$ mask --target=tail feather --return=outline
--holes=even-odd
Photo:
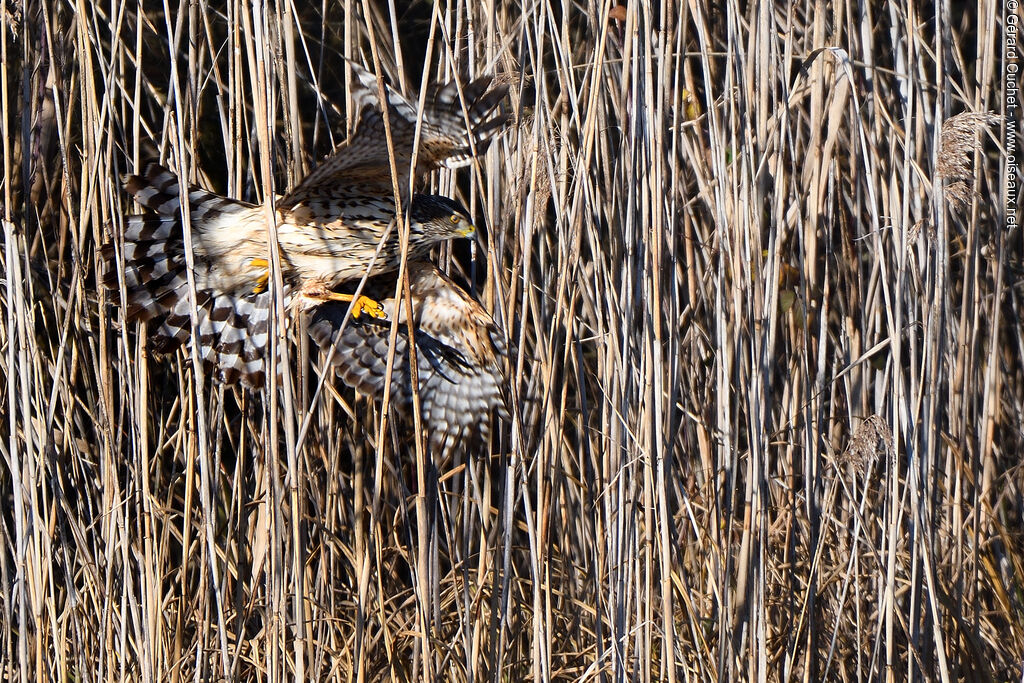
[[[247,378],[248,384],[253,384],[253,377],[255,373],[262,371],[262,358],[250,368],[242,357],[248,342],[246,334],[246,324],[238,310],[242,307],[235,302],[221,298],[214,308],[210,317],[215,323],[219,323],[216,342],[214,346],[218,355],[215,364],[221,373],[220,378],[229,385],[242,378]]]
[[[177,177],[164,167],[156,163],[148,163],[140,175],[126,175],[123,179],[125,188],[141,205],[154,211],[164,217],[179,218],[181,210],[181,186]],[[187,187],[190,218],[193,221],[199,221],[241,209],[251,209],[253,204],[223,197],[198,187],[191,185]],[[126,239],[130,237],[127,231]]]
[[[148,320],[167,313],[173,310],[179,299],[187,298],[188,284],[184,271],[178,270],[168,273],[160,278],[130,287],[126,283],[127,301],[126,317],[130,320]]]
[[[114,290],[124,286],[126,319],[147,322],[152,348],[159,353],[170,353],[190,343],[192,322],[181,215],[182,190],[176,176],[160,165],[151,163],[138,175],[125,176],[125,188],[142,205],[156,213],[128,216],[124,224],[123,269],[117,269],[117,249],[114,243],[103,245],[100,253],[107,266],[101,281],[106,288]],[[264,359],[269,333],[270,293],[240,295],[201,288],[196,293],[198,348],[206,372],[228,385],[240,381],[255,387],[262,386],[265,377]],[[201,231],[205,223],[229,213],[249,210],[253,205],[219,196],[196,187],[189,187],[186,194],[192,226]]]
[[[124,240],[126,244],[133,243],[158,243],[170,239],[176,235],[180,239],[181,228],[177,215],[170,216],[146,214],[128,216],[125,221],[124,228]]]

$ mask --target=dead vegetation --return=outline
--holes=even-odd
[[[925,3],[553,2],[141,3],[6,0],[2,17],[2,247],[0,257],[0,667],[8,680],[146,681],[227,680],[1015,680],[1024,657],[1024,555],[1021,453],[1024,398],[1020,231],[1005,229],[1001,131],[1001,8],[956,2],[948,17]],[[411,94],[427,81],[494,72],[513,83],[514,123],[470,172],[440,173],[436,189],[464,200],[488,234],[486,251],[455,245],[438,254],[502,322],[510,340],[514,419],[481,450],[434,463],[363,399],[318,378],[319,360],[307,345],[288,346],[290,382],[279,394],[236,391],[204,380],[187,355],[158,359],[97,286],[97,246],[116,235],[130,206],[117,178],[156,156],[213,190],[254,201],[289,188],[346,133],[346,57],[370,65]]]

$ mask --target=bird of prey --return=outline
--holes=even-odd
[[[313,308],[325,301],[352,299],[332,291],[341,283],[397,269],[401,260],[399,231],[392,226],[395,216],[395,179],[410,219],[409,258],[424,259],[437,242],[472,235],[475,229],[465,209],[448,197],[409,193],[410,180],[420,186],[426,173],[437,168],[465,166],[484,149],[508,118],[498,109],[508,86],[491,87],[490,76],[471,81],[459,91],[456,81],[429,91],[422,113],[392,88],[385,89],[397,176],[394,180],[376,79],[362,68],[354,67],[359,83],[353,93],[358,120],[353,134],[283,198],[275,203],[278,244],[288,310]],[[125,189],[153,213],[127,217],[120,252],[124,267],[117,268],[119,248],[110,242],[101,251],[109,267],[102,280],[111,290],[124,284],[127,319],[149,320],[149,334],[156,352],[170,352],[190,340],[191,321],[181,208],[187,203],[191,228],[200,353],[207,370],[223,382],[262,386],[266,379],[265,352],[268,345],[272,296],[267,286],[270,257],[265,207],[223,197],[194,186],[183,187],[173,172],[151,163],[141,174],[126,177]],[[383,315],[376,302],[361,298],[354,306],[354,314]],[[417,120],[422,124],[416,166],[411,167]]]
[[[484,308],[430,262],[418,261],[408,263],[415,340],[418,389],[422,421],[426,429],[428,443],[433,453],[445,453],[471,435],[485,439],[489,429],[489,415],[492,410],[501,418],[508,419],[505,374],[506,347],[503,334]],[[391,377],[391,402],[402,416],[412,416],[413,401],[407,321],[409,308],[394,299],[395,277],[385,277],[368,283],[367,291],[383,306],[388,321],[362,316],[338,331],[345,314],[345,304],[330,303],[319,306],[313,313],[309,328],[310,337],[327,353],[339,378],[362,394],[379,400],[384,393],[391,321],[398,318],[395,360]]]

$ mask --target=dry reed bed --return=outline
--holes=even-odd
[[[956,111],[1001,111],[1001,5],[983,2],[973,12],[932,15],[931,5],[892,3],[626,3],[326,3],[226,3],[136,4],[6,0],[2,19],[3,239],[0,302],[0,454],[0,666],[11,680],[545,680],[1008,680],[1019,676],[1024,644],[1021,442],[1024,405],[1020,232],[1002,228],[1003,153],[991,139],[974,156],[975,121],[943,157],[938,123]],[[130,207],[116,180],[143,158],[162,155],[200,181],[234,196],[255,199],[290,186],[345,133],[345,57],[362,53],[412,93],[423,79],[494,72],[511,81],[515,123],[472,171],[437,176],[438,190],[465,198],[489,233],[487,251],[445,250],[509,332],[516,419],[486,450],[431,467],[398,433],[375,444],[378,417],[366,401],[319,382],[308,346],[294,346],[291,393],[263,397],[198,381],[188,356],[156,360],[96,285],[97,245],[115,235]],[[947,211],[938,184],[943,158],[957,190],[959,211]]]

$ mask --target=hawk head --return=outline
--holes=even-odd
[[[461,237],[471,237],[476,229],[468,215],[468,211],[459,203],[445,196],[416,194],[413,199],[410,211],[411,220],[410,225],[411,231],[426,242],[431,243]]]

